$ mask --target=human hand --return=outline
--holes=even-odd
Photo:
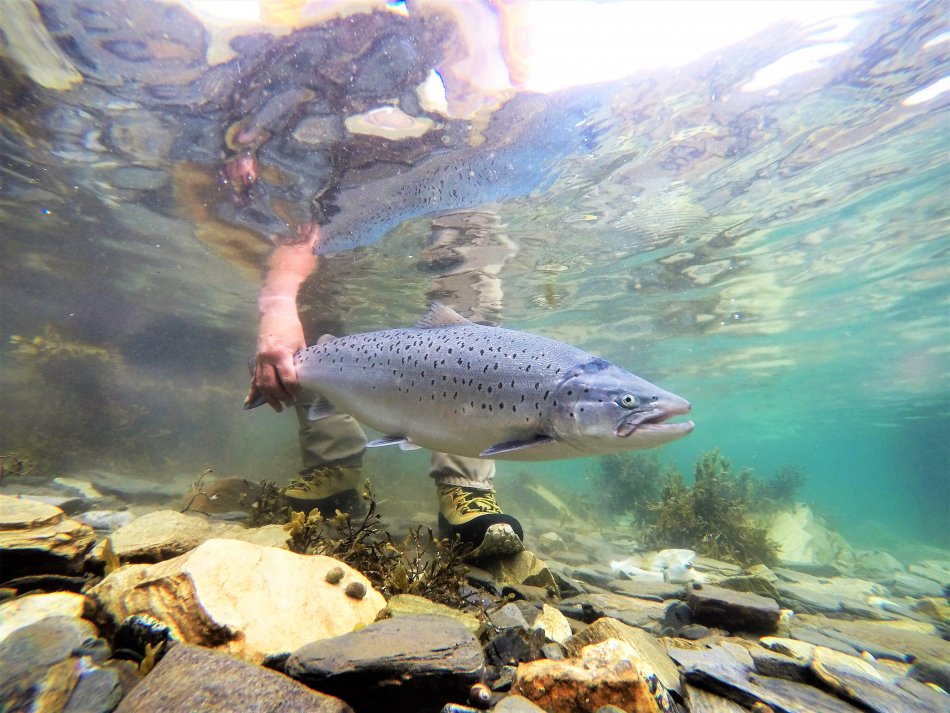
[[[296,306],[291,299],[290,304],[280,307],[273,306],[262,314],[257,350],[255,357],[251,385],[245,400],[245,406],[262,397],[278,413],[283,410],[283,403],[290,405],[300,391],[294,361],[294,353],[306,346],[303,329],[296,311]]]

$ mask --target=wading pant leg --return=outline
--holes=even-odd
[[[302,461],[304,469],[328,465],[338,465],[344,467],[357,467],[361,466],[366,444],[365,434],[357,422],[350,415],[340,414],[312,421],[308,420],[306,414],[307,408],[296,404],[295,408],[299,423],[299,440],[301,448]]]
[[[433,452],[430,469],[430,474],[434,479],[437,486],[446,485],[452,485],[488,491],[493,489],[496,468],[494,460],[479,459]]]

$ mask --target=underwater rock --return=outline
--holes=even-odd
[[[786,578],[782,576],[775,587],[784,606],[800,612],[813,613],[850,613],[859,615],[865,618],[894,618],[881,610],[870,606],[868,600],[870,596],[878,596],[886,593],[886,589],[880,585],[869,581],[852,578],[834,577],[827,579],[820,579],[808,577],[799,577],[797,582],[782,581]]]
[[[557,609],[544,603],[541,612],[531,624],[532,627],[542,629],[547,640],[562,645],[572,636],[573,632],[570,624],[566,617]]]
[[[593,713],[603,706],[615,705],[623,710],[641,713],[656,713],[673,710],[673,705],[668,694],[659,684],[656,676],[645,662],[638,659],[636,650],[627,643],[612,639],[584,647],[578,658],[561,661],[539,660],[519,665],[511,691],[529,699],[550,713]]]
[[[744,571],[742,567],[733,563],[720,560],[704,556],[697,556],[693,561],[693,565],[697,572],[707,577],[707,582],[716,583],[710,580],[719,577],[737,576],[742,574]]]
[[[945,561],[926,560],[911,564],[907,568],[910,573],[920,577],[930,579],[939,584],[944,585],[950,584],[950,562]]]
[[[55,710],[96,713],[107,713],[115,707],[122,696],[118,673],[96,666],[109,656],[108,646],[99,637],[95,626],[86,620],[68,616],[52,616],[17,629],[0,643],[0,668],[4,675],[0,679],[0,706],[5,710]]]
[[[617,594],[660,602],[673,599],[685,599],[685,589],[682,584],[663,582],[645,582],[626,580],[612,580],[609,585],[608,589]]]
[[[792,510],[775,513],[767,537],[780,545],[778,556],[780,562],[788,566],[815,566],[834,565],[840,569],[850,569],[854,562],[854,552],[843,538],[820,523],[808,506],[799,504]]]
[[[520,695],[514,694],[506,696],[492,708],[493,713],[545,713],[543,709],[536,705],[526,698]]]
[[[455,619],[464,625],[473,635],[477,635],[482,625],[474,615],[462,612],[447,605],[432,601],[420,596],[409,594],[397,594],[390,598],[384,611],[392,617],[421,614],[446,616]]]
[[[912,573],[896,572],[890,583],[890,589],[897,594],[913,597],[938,597],[944,595],[946,582],[940,582]]]
[[[819,682],[841,697],[854,702],[863,708],[878,713],[889,713],[893,711],[919,711],[923,713],[940,713],[947,710],[947,706],[950,702],[950,695],[941,707],[937,708],[901,689],[888,680],[868,661],[819,646],[815,650],[811,665],[811,669]]]
[[[572,573],[574,578],[581,581],[603,589],[608,589],[615,580],[616,576],[613,570],[597,563],[583,565],[574,568]]]
[[[103,493],[98,490],[93,484],[86,480],[80,478],[64,477],[57,477],[52,480],[52,484],[57,488],[75,497],[79,497],[88,500],[94,500],[103,497]]]
[[[680,674],[675,664],[667,653],[665,647],[655,638],[640,628],[629,626],[617,620],[606,617],[593,622],[583,631],[570,638],[565,644],[568,655],[577,657],[585,646],[610,639],[615,639],[630,645],[635,652],[637,660],[647,662],[663,686],[670,691],[680,692]]]
[[[497,557],[478,562],[480,566],[490,574],[498,584],[522,584],[549,589],[557,592],[557,586],[553,576],[543,561],[530,551],[524,550],[518,553],[507,557]]]
[[[176,644],[143,680],[119,705],[116,713],[188,713],[199,710],[205,713],[229,713],[234,710],[249,713],[262,713],[275,710],[304,713],[352,713],[352,708],[335,698],[312,690],[282,675],[223,653],[184,644]]]
[[[895,572],[901,572],[905,570],[904,565],[894,556],[884,550],[871,550],[867,551],[860,551],[855,553],[855,575],[866,577],[877,580],[883,580],[890,579]]]
[[[485,613],[491,626],[498,630],[511,629],[528,629],[529,627],[527,620],[518,607],[513,603],[508,603],[493,611]]]
[[[673,648],[668,652],[683,668],[686,683],[730,699],[748,709],[756,705],[764,705],[776,713],[798,713],[802,711],[820,711],[824,713],[857,713],[860,709],[818,689],[802,683],[758,674],[754,671],[751,657],[740,646],[733,645],[695,651]]]
[[[754,594],[735,591],[713,586],[705,586],[700,589],[688,589],[686,602],[697,622],[729,630],[750,631],[773,631],[777,626],[780,612],[778,604],[772,599]]]
[[[770,676],[798,682],[811,682],[811,652],[806,659],[791,656],[768,649],[762,646],[756,646],[748,649],[756,672],[765,676]],[[811,647],[812,653],[816,647]]]
[[[154,563],[184,554],[210,539],[221,538],[246,540],[273,547],[285,547],[287,533],[279,526],[268,526],[263,528],[249,529],[239,524],[213,521],[203,515],[182,513],[170,510],[159,510],[142,516],[114,532],[109,538],[113,550],[121,562]],[[104,540],[89,553],[88,560],[94,566],[103,566]]]
[[[83,558],[96,539],[92,529],[84,524],[68,518],[59,508],[32,500],[0,495],[0,570],[4,579],[36,573],[76,573],[81,570]]]
[[[57,592],[53,593],[30,594],[0,604],[0,642],[19,629],[51,617],[65,617],[78,620],[82,616],[88,601],[84,595],[70,592]]]
[[[538,536],[538,545],[545,552],[551,554],[564,551],[568,549],[568,545],[558,532],[549,531],[543,533]]]
[[[746,713],[747,709],[728,699],[692,685],[686,685],[686,699],[690,713]]]
[[[18,627],[0,642],[0,668],[4,673],[4,678],[14,678],[33,668],[45,668],[66,659],[86,641],[98,638],[98,631],[92,623],[84,619],[61,615],[48,617],[24,626]],[[0,696],[0,701],[7,700]]]
[[[77,515],[75,519],[86,524],[95,530],[100,531],[107,531],[111,532],[131,523],[136,518],[133,514],[127,511],[105,510],[89,510],[85,512]]]
[[[17,493],[8,493],[23,499],[33,500],[57,507],[62,510],[65,514],[72,517],[78,514],[88,511],[93,507],[92,503],[80,497],[69,495],[39,495],[26,492],[21,494]]]
[[[103,667],[89,666],[80,660],[77,665],[80,671],[79,678],[70,695],[63,713],[111,713],[117,706],[124,694],[126,689],[123,683],[123,677],[117,669],[112,666]]]
[[[815,645],[799,640],[790,638],[771,636],[761,638],[759,643],[768,650],[793,658],[800,662],[810,664],[815,649]]]
[[[511,628],[503,630],[489,641],[484,648],[486,661],[492,666],[499,668],[511,667],[523,662],[532,661],[543,658],[542,649],[545,640],[542,630],[529,630],[525,628]]]
[[[892,658],[898,660],[930,661],[941,662],[950,661],[950,643],[939,636],[935,626],[909,621],[852,621],[841,619],[834,619],[818,615],[801,614],[795,616],[792,633],[795,638],[800,638],[798,627],[806,628],[852,646],[856,651],[866,651],[878,658]]]
[[[287,660],[285,670],[287,675],[318,690],[340,697],[358,710],[380,710],[379,701],[386,700],[385,711],[415,713],[439,710],[446,701],[465,701],[472,685],[481,679],[484,669],[482,651],[472,634],[461,624],[447,617],[428,615],[413,615],[379,621],[347,634],[312,642],[296,650]]]
[[[186,488],[186,478],[193,482],[193,476],[180,475],[160,479],[139,477],[133,474],[112,472],[101,470],[87,470],[76,473],[76,478],[71,480],[80,480],[88,482],[97,490],[116,497],[127,503],[143,504],[148,502],[155,503],[167,503],[170,492],[174,491],[178,485]],[[162,238],[165,234],[159,233],[157,237]]]
[[[594,593],[581,595],[564,600],[558,604],[558,608],[568,616],[572,616],[575,608],[579,608],[585,621],[592,622],[603,617],[610,617],[631,626],[639,627],[651,632],[658,633],[667,614],[669,603],[652,601],[608,593]]]
[[[178,557],[153,565],[128,565],[114,571],[88,593],[116,623],[134,614],[147,614],[169,626],[175,639],[219,649],[257,663],[268,654],[295,649],[305,643],[350,632],[356,626],[373,622],[386,602],[362,574],[329,557],[300,555],[281,549],[228,539],[213,539]],[[342,583],[360,582],[368,589],[365,598],[357,600],[345,595],[343,586],[328,584],[325,572],[336,565],[342,567],[346,574]]]
[[[932,683],[940,687],[945,691],[950,691],[950,661],[916,661],[907,674],[913,679],[925,683]]]

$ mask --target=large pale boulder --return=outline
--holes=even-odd
[[[78,572],[82,567],[83,557],[95,541],[95,533],[89,526],[68,518],[58,507],[33,500],[0,495],[0,566],[4,579],[12,578],[22,574],[64,572],[71,573]]]
[[[386,602],[361,573],[329,557],[305,555],[237,540],[210,539],[182,556],[151,565],[126,565],[108,576],[88,592],[117,623],[134,614],[148,614],[168,625],[176,639],[225,651],[258,664],[268,654],[291,651],[313,641],[347,633],[361,625],[372,623]],[[340,567],[344,576],[336,583],[327,582],[327,572]],[[361,599],[350,595],[361,586],[366,593]]]
[[[799,504],[791,510],[779,512],[773,518],[768,531],[768,537],[779,545],[778,557],[781,563],[791,565],[834,565],[838,568],[848,570],[853,567],[855,559],[853,550],[841,536],[823,525],[808,506]]]

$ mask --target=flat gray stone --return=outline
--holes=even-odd
[[[656,601],[664,601],[674,599],[684,599],[686,595],[685,588],[682,583],[650,582],[639,582],[621,579],[615,579],[610,582],[608,589],[613,592],[621,595]]]
[[[826,713],[857,713],[860,709],[827,693],[802,683],[760,675],[752,670],[752,666],[737,658],[737,645],[728,650],[720,646],[713,649],[699,651],[678,649],[670,649],[669,653],[683,668],[686,683],[727,698],[748,709],[758,703],[768,705],[774,713],[800,713],[807,711]]]
[[[515,694],[506,696],[496,705],[492,709],[493,713],[544,713],[544,710],[523,696]]]
[[[802,660],[760,647],[754,647],[749,650],[756,672],[765,676],[769,676],[793,681],[806,682],[810,680],[810,668],[807,661]]]
[[[886,622],[851,621],[812,615],[801,615],[795,617],[796,624],[820,632],[839,641],[846,642],[859,651],[867,651],[877,657],[894,658],[898,660],[909,660],[935,662],[950,661],[950,643],[934,633],[927,633],[924,627],[915,623],[912,628]]]
[[[688,589],[686,602],[698,623],[730,630],[772,632],[777,624],[780,612],[778,604],[773,599],[750,593],[735,591],[708,585],[698,589]]]
[[[728,699],[692,685],[686,685],[686,699],[690,713],[747,713],[747,709]]]
[[[823,632],[810,626],[793,625],[790,629],[791,636],[796,639],[816,646],[820,646],[833,649],[851,655],[859,655],[861,651],[849,643],[838,638],[830,636]]]
[[[946,583],[940,583],[932,579],[911,573],[897,572],[890,583],[890,589],[897,594],[913,597],[939,597],[944,596],[944,588]]]
[[[891,683],[869,663],[862,659],[818,646],[815,651],[810,667],[818,680],[841,697],[852,701],[866,709],[878,713],[891,713],[898,711],[909,713],[943,713],[947,710],[945,706],[936,707],[928,700],[919,698]]]
[[[340,700],[314,691],[278,673],[219,652],[184,644],[176,644],[118,706],[115,713],[194,713],[231,713],[236,710],[245,713],[353,713],[352,708]]]
[[[610,617],[629,625],[646,629],[652,632],[658,632],[666,615],[670,602],[658,602],[610,593],[590,593],[562,600],[557,607],[568,617],[576,616],[575,612],[579,608],[585,621],[592,622],[602,617]]]
[[[386,701],[386,711],[412,713],[425,710],[438,710],[447,701],[465,701],[471,686],[481,678],[484,670],[484,660],[481,647],[465,626],[450,618],[432,615],[414,615],[379,621],[351,633],[310,643],[291,654],[284,667],[287,675],[316,689],[340,697],[359,710],[376,710],[380,701]]]

